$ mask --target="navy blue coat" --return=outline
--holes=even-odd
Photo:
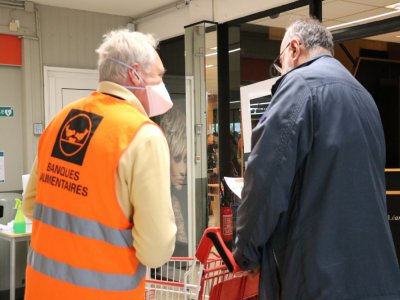
[[[289,72],[275,84],[273,97],[270,105],[252,134],[252,150],[246,170],[241,205],[238,210],[235,258],[242,268],[249,269],[261,265],[260,299],[304,300],[327,299],[337,300],[342,299],[400,299],[400,272],[388,223],[385,193],[385,141],[379,113],[372,97],[338,61],[328,54],[321,54]]]

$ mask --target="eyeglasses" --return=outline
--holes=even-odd
[[[279,76],[282,74],[282,70],[281,57],[286,50],[290,45],[290,41],[281,52],[275,59],[271,65],[270,69],[270,73],[271,77],[274,77]]]

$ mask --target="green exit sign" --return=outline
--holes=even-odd
[[[0,106],[0,117],[14,117],[14,111],[13,107],[7,106]]]

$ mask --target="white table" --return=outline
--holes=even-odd
[[[12,232],[8,232],[6,231],[0,230],[0,239],[2,239],[6,240],[10,242],[10,300],[15,300],[15,275],[16,261],[15,263],[16,258],[15,256],[16,242],[23,241],[29,241],[31,237],[31,233],[28,233],[16,234]]]

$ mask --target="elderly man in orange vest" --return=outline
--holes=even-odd
[[[175,242],[176,228],[170,193],[170,167],[168,146],[163,131],[148,118],[164,113],[173,106],[162,80],[165,69],[155,49],[157,42],[152,36],[126,30],[117,30],[107,34],[97,51],[100,80],[98,91],[67,106],[51,121],[39,141],[38,153],[24,197],[23,208],[26,216],[33,218],[32,238],[26,273],[26,300],[52,300],[72,299],[99,300],[144,299],[145,289],[145,266],[156,267],[166,262],[173,253]]]

